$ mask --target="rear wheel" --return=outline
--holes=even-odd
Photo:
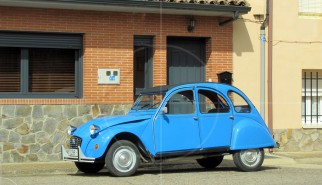
[[[127,176],[129,176],[135,173],[139,166],[140,161],[139,152],[137,148],[132,142],[125,140],[120,140],[112,144],[107,153],[105,159],[106,165],[110,173],[114,176],[122,177]]]
[[[96,173],[100,171],[104,167],[104,163],[87,163],[75,162],[75,164],[79,171],[86,173]]]
[[[219,165],[220,165],[223,160],[224,156],[215,156],[217,157],[212,157],[197,159],[198,164],[205,168],[210,169],[215,168]]]
[[[242,171],[248,172],[252,171],[256,171],[260,170],[262,164],[264,159],[264,153],[263,149],[249,149],[247,150],[242,150],[237,152],[233,154],[233,160],[237,168]]]

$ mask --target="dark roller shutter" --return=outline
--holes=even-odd
[[[49,92],[54,93],[75,92],[75,50],[57,49],[30,49],[29,54],[29,92]]]
[[[20,71],[20,48],[1,48],[0,46],[0,92],[19,92],[20,90],[20,76],[21,78]]]
[[[134,46],[147,46],[152,47],[153,45],[153,37],[151,36],[134,36]]]
[[[13,47],[36,48],[49,48],[72,49],[82,49],[82,34],[77,34],[57,33],[29,32],[7,31],[0,31],[0,47]]]

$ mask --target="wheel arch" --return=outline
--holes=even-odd
[[[143,143],[139,138],[139,137],[132,133],[128,132],[122,132],[117,134],[111,139],[111,140],[106,149],[104,156],[105,156],[110,147],[116,142],[120,140],[126,140],[132,142],[138,149],[140,153],[142,159],[143,156],[143,160],[151,161],[152,160],[152,156],[148,151]]]

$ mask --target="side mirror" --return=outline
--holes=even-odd
[[[168,109],[169,108],[165,107],[162,109],[162,113],[164,114],[167,114],[168,113]]]

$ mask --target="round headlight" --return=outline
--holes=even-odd
[[[69,135],[72,135],[73,133],[73,131],[74,133],[77,128],[71,125],[69,126],[67,131]]]
[[[92,124],[90,127],[90,134],[93,135],[97,134],[99,132],[100,128],[99,126]]]

